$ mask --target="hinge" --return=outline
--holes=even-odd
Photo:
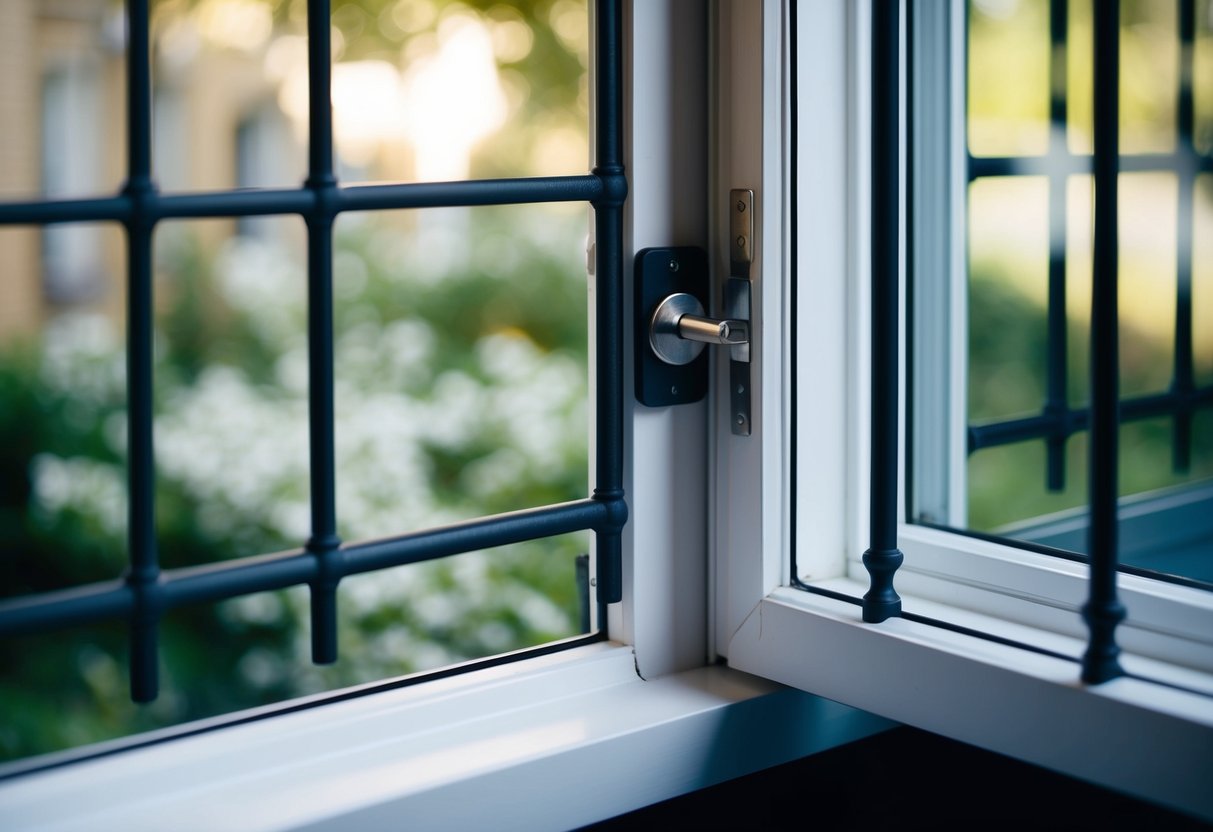
[[[636,357],[635,387],[637,399],[644,405],[655,407],[689,403],[702,399],[707,392],[708,366],[706,343],[730,347],[730,421],[733,434],[750,436],[750,394],[751,286],[749,275],[753,246],[753,191],[738,189],[730,192],[730,275],[725,283],[723,295],[724,318],[706,317],[709,276],[705,251],[695,247],[651,248],[638,252],[635,267],[636,290]]]

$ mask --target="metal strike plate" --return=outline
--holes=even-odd
[[[701,344],[684,340],[687,350],[696,353],[684,364],[668,364],[656,354],[650,341],[653,318],[659,307],[670,295],[683,294],[692,296],[703,309],[709,309],[707,256],[703,249],[693,247],[645,248],[636,255],[634,271],[635,289],[635,394],[638,401],[647,406],[659,407],[696,402],[704,398],[708,387],[708,356]]]
[[[725,286],[725,316],[750,322],[750,338],[748,342],[730,347],[730,423],[733,435],[747,436],[751,435],[751,345],[754,329],[751,313],[751,290],[750,271],[754,248],[753,190],[735,189],[730,191],[730,243],[729,248],[730,276]]]

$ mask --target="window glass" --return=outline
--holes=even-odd
[[[584,498],[588,483],[587,206],[571,204],[341,213],[334,226],[333,259],[337,529],[346,543],[412,532],[467,518]],[[120,623],[0,640],[0,761],[505,652],[588,632],[587,531],[345,578],[338,589],[339,661],[321,668],[310,663],[308,590],[304,587],[171,610],[161,623],[161,695],[146,707],[129,702],[126,628]],[[156,523],[161,565],[170,569],[301,547],[309,534],[307,239],[303,220],[290,216],[161,221],[154,234]],[[127,563],[125,236],[116,224],[0,228],[0,418],[2,598],[121,577]],[[588,156],[586,82],[588,35],[585,3],[564,0],[509,6],[416,0],[334,2],[334,124],[343,178],[408,180],[586,173]],[[306,167],[306,46],[302,3],[258,0],[161,0],[153,3],[155,172],[165,190],[300,186]],[[1,198],[81,196],[120,188],[123,145],[96,165],[115,176],[77,176],[66,141],[79,132],[82,115],[99,119],[98,135],[123,134],[121,49],[111,56],[115,96],[80,105],[68,75],[0,74],[0,109],[17,83],[42,90],[54,132],[0,150]],[[0,14],[34,25],[65,4],[4,0]],[[83,16],[82,42],[109,37],[108,16]],[[24,185],[7,173],[41,166],[47,174]]]
[[[1088,376],[1092,233],[1092,42],[1090,1],[970,0],[967,11],[966,140],[969,157],[964,236],[952,242],[967,252],[966,298],[951,307],[964,318],[964,340],[954,339],[953,350],[963,350],[963,394],[968,450],[919,447],[912,453],[919,484],[939,480],[922,475],[923,466],[948,466],[960,474],[959,499],[930,501],[961,507],[944,525],[1047,546],[1079,555],[1085,552]],[[1209,436],[1211,338],[1209,288],[1211,207],[1201,118],[1186,126],[1179,114],[1210,96],[1213,75],[1196,71],[1210,31],[1209,3],[1196,3],[1193,36],[1181,33],[1181,3],[1124,2],[1121,24],[1119,235],[1122,563],[1201,581],[1213,578],[1213,442]],[[1191,530],[1190,539],[1157,552],[1144,544],[1152,524],[1178,523]],[[915,383],[940,385],[937,395],[954,395],[924,366]],[[910,505],[910,516],[937,523],[939,517]],[[953,326],[926,314],[917,326]],[[946,454],[964,454],[959,466]],[[1179,84],[1186,72],[1192,87]]]

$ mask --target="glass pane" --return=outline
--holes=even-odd
[[[915,449],[916,465],[945,465],[965,472],[949,502],[931,494],[921,504],[966,506],[948,525],[1083,553],[1086,548],[1087,434],[1092,266],[1092,181],[1081,160],[1054,159],[1054,167],[1042,170],[1035,161],[1011,162],[1012,175],[973,178],[968,187],[967,297],[955,307],[965,309],[968,336],[964,356],[969,446],[966,462],[928,457],[938,449]],[[1210,436],[1213,363],[1209,240],[1213,238],[1212,180],[1177,139],[1181,52],[1176,3],[1122,2],[1121,151],[1118,239],[1119,254],[1121,431],[1120,436],[1121,552],[1124,564],[1207,582],[1213,562],[1213,440]],[[969,152],[990,154],[987,132],[1010,83],[988,64],[990,54],[1001,54],[1003,67],[1038,67],[1048,47],[1048,3],[971,1],[969,5]],[[1069,151],[1091,152],[1091,2],[1069,2],[1066,66]],[[1009,155],[1022,158],[1042,151],[1022,138],[1026,115],[1016,125],[1009,114],[1002,127]],[[1213,75],[1195,73],[1192,80],[1196,102],[1213,86]],[[1197,38],[1206,37],[1208,3],[1198,7]],[[1025,69],[1028,89],[1037,89],[1036,69]],[[1064,294],[1050,290],[1050,273],[1064,285]],[[920,377],[935,380],[940,372],[924,366]]]
[[[969,7],[968,68],[968,137],[971,153],[980,156],[1044,154],[1047,149],[1049,128],[1049,16],[1047,0],[973,0]]]
[[[1179,63],[1177,3],[1152,0],[1121,0],[1120,89],[1121,125],[1121,153],[1169,152],[1175,148],[1176,102],[1178,97]]]
[[[117,578],[125,567],[127,518],[125,350],[123,345],[125,249],[121,232],[113,226],[62,226],[46,229],[0,229],[0,254],[5,266],[0,323],[0,456],[2,460],[0,513],[4,556],[0,558],[0,595],[10,596]]]
[[[458,519],[583,498],[588,490],[587,206],[564,204],[346,214],[335,221],[333,265],[338,527],[346,542],[418,531]],[[161,695],[148,707],[129,703],[126,630],[118,623],[0,642],[0,759],[39,753],[347,685],[413,673],[589,632],[588,531],[346,578],[339,587],[339,662],[326,668],[311,665],[306,587],[170,611],[161,625]],[[294,216],[160,222],[154,233],[156,525],[162,565],[167,569],[301,547],[310,535],[306,227]],[[117,226],[0,227],[0,269],[7,276],[0,305],[1,597],[118,578],[126,567],[125,237]],[[569,0],[478,7],[426,0],[335,0],[333,15],[335,133],[342,180],[411,180],[583,173],[588,169],[586,3]],[[307,172],[305,2],[270,0],[153,0],[154,168],[165,191],[300,185]],[[59,66],[38,56],[63,55],[76,75],[0,74],[0,198],[113,193],[122,183],[125,152],[121,6],[106,0],[3,0],[0,5],[0,53],[28,66]]]
[[[1041,177],[1003,177],[978,180],[969,189],[969,418],[976,422],[1025,414],[1039,409],[1045,395],[1043,386],[1045,318],[1042,307],[1047,289],[1049,245],[1047,180]]]
[[[1213,77],[1213,0],[1196,0],[1196,26],[1192,78],[1197,79]],[[1213,84],[1206,83],[1193,83],[1194,111],[1194,143],[1198,152],[1205,154],[1213,153]]]
[[[1213,234],[1197,233],[1199,229],[1213,229],[1213,175],[1197,176],[1194,197],[1194,215],[1192,219],[1193,245],[1192,253],[1194,360],[1196,379],[1199,385],[1213,384]]]
[[[301,547],[309,535],[308,415],[306,361],[306,278],[302,265],[305,237],[304,222],[292,216],[251,221],[214,220],[161,224],[155,236],[157,343],[155,436],[157,520],[163,566],[169,568]],[[282,383],[293,353],[304,355],[302,384]]]
[[[586,497],[588,486],[588,370],[586,286],[584,274],[586,207],[574,204],[347,214],[337,221],[335,262],[338,497],[338,525],[343,538],[358,539],[396,534],[456,519]],[[294,379],[306,380],[306,353],[300,349],[285,357],[284,372]]]
[[[587,142],[589,30],[585,0],[474,6],[434,0],[335,0],[331,17],[333,131],[341,181],[434,181],[533,175],[584,174],[589,167]],[[265,0],[158,0],[156,7],[157,171],[165,188],[211,189],[235,186],[294,186],[306,178],[308,112],[306,4]]]
[[[47,3],[36,0],[6,0],[0,4],[0,54],[4,61],[0,79],[0,122],[5,128],[4,142],[0,143],[0,198],[75,197],[115,192],[124,178],[124,117],[126,100],[122,80],[124,68],[122,6],[105,0],[71,0],[61,3]]]

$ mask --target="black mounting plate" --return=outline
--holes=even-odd
[[[696,247],[645,248],[637,253],[635,261],[635,395],[639,402],[652,408],[697,402],[706,396],[708,383],[708,349],[703,350],[697,358],[685,365],[670,365],[658,358],[649,344],[649,329],[652,316],[659,303],[670,294],[682,292],[695,296],[706,311],[711,309],[708,296],[709,281],[706,251]]]

